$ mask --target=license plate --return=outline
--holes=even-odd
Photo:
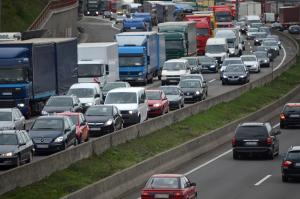
[[[250,146],[256,146],[257,144],[257,142],[245,142],[245,145]]]
[[[300,163],[295,163],[296,168],[297,167],[300,167]]]
[[[185,98],[192,98],[194,96],[185,96]]]
[[[290,115],[291,118],[299,118],[299,115],[295,114]]]
[[[132,27],[129,29],[136,29],[136,27]]]
[[[48,148],[50,146],[43,144],[39,144],[41,145],[36,145],[37,148]]]
[[[100,128],[90,128],[91,131],[100,131],[102,129]]]
[[[2,95],[7,96],[12,95],[12,92],[3,92]]]
[[[155,198],[160,199],[169,198],[169,194],[155,194]]]
[[[179,82],[176,80],[169,80],[169,82]]]

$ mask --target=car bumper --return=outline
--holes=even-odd
[[[222,81],[227,84],[238,84],[245,83],[246,82],[246,78],[231,79],[228,79],[222,78]]]
[[[244,153],[264,153],[272,151],[272,148],[270,147],[235,147],[234,149],[233,147],[233,152]]]
[[[131,114],[123,114],[122,112],[122,118],[124,122],[125,125],[131,125],[136,124],[140,122],[140,119],[137,113]]]
[[[169,108],[173,110],[178,109],[180,104],[180,102],[176,101],[169,101]]]
[[[104,125],[100,127],[90,127],[89,125],[89,135],[92,136],[99,136],[104,135],[108,133],[110,133],[114,131],[114,129],[112,125],[108,126],[104,126]]]
[[[176,85],[180,82],[180,78],[168,78],[160,81],[163,83],[161,84],[166,85],[175,84]]]
[[[193,102],[200,101],[202,99],[202,95],[188,95],[190,96],[185,95],[184,97],[184,101],[187,102]]]
[[[281,126],[300,126],[300,119],[294,120],[287,119],[285,120],[281,120],[280,123]]]
[[[15,156],[12,156],[14,157],[1,157],[0,160],[0,166],[13,166],[17,165],[17,158],[19,157]]]
[[[164,114],[163,113],[163,109],[162,108],[158,108],[150,107],[152,108],[149,107],[148,111],[148,115],[152,116],[156,116]]]
[[[36,144],[35,142],[34,147],[36,152],[54,152],[64,150],[65,148],[64,142],[59,142],[61,143],[57,143],[43,144]]]
[[[288,177],[300,178],[300,168],[287,168],[289,169],[282,168],[282,175]]]

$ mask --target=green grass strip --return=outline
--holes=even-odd
[[[94,182],[104,178],[153,156],[210,131],[223,126],[230,122],[242,117],[257,110],[278,99],[300,83],[300,63],[298,59],[297,64],[270,83],[262,87],[256,88],[229,102],[219,104],[204,112],[188,118],[183,121],[164,128],[146,136],[115,147],[110,149],[100,156],[93,156],[78,162],[66,169],[55,173],[41,181],[25,187],[19,188],[0,197],[6,199],[11,198],[54,199],[61,197],[77,190]]]

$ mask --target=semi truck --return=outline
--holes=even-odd
[[[259,2],[254,2],[248,1],[246,2],[242,2],[240,3],[239,12],[239,17],[242,18],[240,17],[245,17],[251,15],[261,16],[262,14],[261,7],[261,3]]]
[[[77,82],[77,78],[74,76],[74,72],[77,66],[77,39],[53,38],[41,38],[37,39],[33,39],[20,41],[0,42],[0,108],[8,108],[15,107],[19,108],[26,117],[30,117],[34,113],[40,113],[45,103],[50,96],[60,94],[64,94],[72,84]]]
[[[145,85],[152,82],[154,77],[160,76],[162,65],[165,60],[163,60],[165,49],[163,38],[163,35],[159,34],[155,32],[127,32],[125,33],[121,33],[116,35],[116,40],[119,46],[118,48],[119,52],[119,72],[120,80],[135,83],[142,83]]]
[[[192,56],[197,54],[197,50],[196,29],[196,22],[192,21],[185,21],[181,22],[167,22],[158,24],[158,30],[159,32],[164,34],[165,35],[166,45],[166,59],[174,59],[183,57],[188,56]]]
[[[279,21],[283,26],[286,30],[287,29],[292,25],[300,25],[300,6],[287,6],[283,7],[280,7],[279,10]]]
[[[101,13],[99,13],[100,5],[100,1],[98,0],[87,0],[86,3],[85,15],[88,16],[97,16]]]
[[[82,43],[78,44],[78,63],[77,74],[79,83],[99,83],[102,88],[106,82],[109,82],[119,80],[119,69],[118,50],[118,46],[116,42],[104,42],[100,43]]]
[[[210,10],[214,12],[216,22],[216,26],[219,28],[220,28],[229,27],[227,28],[233,27],[232,18],[233,20],[233,14],[230,6],[222,5],[218,5],[220,6],[210,6],[209,9]]]
[[[152,18],[150,13],[146,12],[136,12],[132,14],[132,17],[135,19],[141,19],[139,20],[143,19],[145,22],[147,26],[147,31],[152,31]]]

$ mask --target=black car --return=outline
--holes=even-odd
[[[300,26],[298,25],[293,25],[288,28],[288,32],[291,34],[300,34]]]
[[[276,54],[275,51],[268,47],[262,46],[257,46],[255,51],[253,52],[259,52],[264,51],[262,52],[267,52],[268,56],[270,60],[271,61],[272,61],[276,58]]]
[[[225,71],[222,74],[222,85],[229,84],[244,84],[249,82],[250,80],[250,74],[245,65],[241,64],[234,64],[226,67]]]
[[[7,130],[3,131],[0,131],[0,166],[18,166],[24,163],[28,163],[31,162],[33,154],[34,146],[32,141],[26,131],[22,130],[21,131],[17,130]]]
[[[29,134],[33,141],[36,152],[54,152],[66,149],[67,148],[72,145],[77,145],[76,133],[76,129],[75,124],[72,123],[71,119],[67,116],[59,116],[57,115],[55,116],[41,116],[36,119],[29,130]]]
[[[275,55],[275,57],[279,55],[280,53],[280,49],[277,41],[273,40],[265,40],[262,42],[262,46],[265,47],[269,48],[271,49],[271,53],[273,53],[273,58]]]
[[[279,155],[279,140],[278,135],[282,132],[274,130],[268,121],[264,123],[256,122],[251,122],[249,123],[245,123],[238,125],[235,131],[235,134],[232,140],[233,154],[233,159],[239,159],[242,154],[262,154],[266,155],[269,159],[273,159],[275,155]]]
[[[208,93],[208,86],[207,82],[204,78],[202,74],[185,74],[187,75],[182,75],[180,76],[180,80],[189,79],[197,79],[201,81],[202,87],[204,90],[205,98],[207,97]]]
[[[102,135],[108,133],[110,133],[123,128],[123,121],[122,117],[118,108],[112,105],[95,105],[97,106],[92,106],[86,111],[85,116],[89,126],[90,134],[95,136],[98,135]]]
[[[219,65],[217,61],[213,58],[206,56],[199,56],[198,58],[200,63],[202,67],[200,68],[202,68],[201,73],[208,71],[211,72],[217,73],[218,71]]]
[[[300,124],[300,103],[287,103],[283,108],[283,109],[280,114],[280,128],[287,128],[291,126],[299,126]]]
[[[160,89],[163,90],[169,102],[169,108],[172,109],[179,109],[183,107],[184,107],[184,95],[182,90],[177,86],[161,86]]]
[[[106,96],[109,91],[116,88],[125,88],[130,87],[130,84],[127,82],[118,81],[116,82],[108,82],[103,86],[102,91],[103,101],[105,101]]]
[[[257,45],[261,45],[261,44],[264,39],[265,37],[266,39],[267,34],[264,32],[259,32],[255,34],[254,39],[254,45],[256,46]]]
[[[184,98],[185,102],[195,102],[203,100],[207,97],[202,83],[199,79],[182,79],[184,80],[180,80],[179,85],[184,94]]]
[[[300,178],[300,146],[293,146],[289,148],[287,153],[285,154],[281,164],[282,180],[284,182],[288,182],[290,178]]]
[[[70,96],[54,96],[50,97],[43,109],[42,111],[42,115],[47,115],[55,113],[66,112],[66,111],[75,112],[83,112],[83,107],[79,100],[76,96],[72,95]]]
[[[270,60],[268,56],[268,53],[264,51],[257,51],[252,54],[256,55],[257,58],[259,62],[261,67],[270,67]]]

